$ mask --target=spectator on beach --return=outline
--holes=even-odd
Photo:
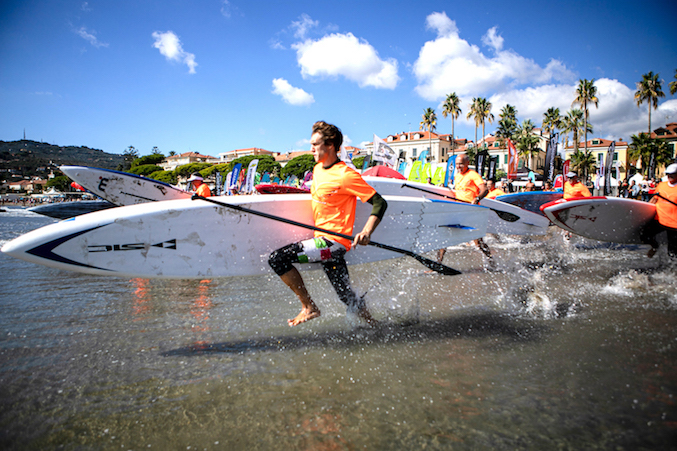
[[[494,199],[499,196],[507,194],[500,188],[502,187],[500,181],[497,185],[493,179],[487,182],[487,186],[488,192],[486,198],[493,199]]]
[[[658,244],[656,240],[656,235],[664,231],[667,233],[668,251],[668,255],[673,259],[677,259],[677,164],[673,163],[666,168],[665,173],[667,177],[667,181],[659,183],[655,190],[655,195],[649,202],[656,205],[656,216],[653,222],[647,227],[644,238],[646,242],[652,246],[647,255],[649,258],[653,257],[658,249]]]
[[[545,181],[543,187],[542,191],[551,191],[553,190],[551,181],[547,180],[549,181]]]
[[[564,190],[563,197],[565,200],[568,199],[584,197],[591,197],[591,194],[589,190],[583,183],[579,181],[576,173],[572,171],[567,173],[567,180],[564,185]]]
[[[526,184],[525,187],[525,191],[529,192],[531,191],[535,191],[536,186],[533,180],[529,179]]]
[[[632,199],[638,199],[638,197],[640,193],[640,189],[639,185],[634,181],[636,180],[632,180],[629,187],[629,192],[628,197]]]
[[[203,197],[211,197],[211,192],[208,186],[204,183],[203,178],[198,172],[194,172],[187,181],[190,187],[191,183],[196,195]]]

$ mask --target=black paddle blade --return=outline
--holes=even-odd
[[[447,275],[452,276],[461,274],[461,272],[450,267],[444,265],[436,261],[432,260],[426,258],[416,254],[411,256],[414,258],[425,266],[434,271],[443,275]]]
[[[507,212],[494,209],[490,209],[493,211],[503,220],[510,222],[514,222],[519,221],[520,217],[514,214]]]

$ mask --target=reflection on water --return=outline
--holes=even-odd
[[[463,271],[462,276],[450,277],[426,274],[419,264],[407,258],[350,268],[355,288],[366,296],[373,313],[383,323],[377,328],[356,327],[346,320],[345,310],[321,272],[307,273],[308,285],[324,316],[293,329],[285,323],[298,312],[298,302],[276,276],[201,280],[116,279],[67,273],[0,256],[0,406],[0,446],[4,449],[422,449],[672,449],[677,441],[677,331],[677,268],[666,264],[664,253],[649,261],[643,248],[615,246],[575,239],[565,243],[555,231],[541,240],[487,239],[499,263],[498,271],[486,272],[479,252],[471,245],[453,247],[444,262]],[[20,210],[0,219],[0,243],[52,221]]]

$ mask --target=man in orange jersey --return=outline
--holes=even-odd
[[[567,173],[567,180],[564,185],[564,190],[563,197],[565,200],[568,199],[584,197],[591,197],[591,194],[587,187],[581,182],[579,181],[576,173],[572,171]]]
[[[269,258],[269,264],[282,280],[298,297],[302,305],[302,310],[295,318],[287,320],[291,327],[320,316],[320,311],[309,295],[302,278],[294,263],[305,263],[320,262],[324,270],[342,302],[346,304],[349,312],[353,313],[369,324],[375,323],[366,307],[363,299],[357,297],[350,285],[349,275],[344,256],[354,245],[368,245],[372,234],[380,222],[387,208],[387,203],[377,192],[362,179],[361,175],[341,161],[338,155],[343,139],[341,131],[333,125],[320,121],[313,125],[310,143],[315,162],[311,191],[313,215],[315,226],[333,232],[351,235],[353,230],[357,197],[373,205],[372,212],[362,230],[355,236],[353,241],[315,230],[315,238],[288,245],[273,252]]]
[[[452,192],[452,197],[464,202],[475,204],[479,204],[480,200],[488,195],[487,185],[476,171],[469,169],[469,157],[465,154],[460,154],[457,158],[456,164],[457,168],[457,173],[454,182],[454,189]],[[480,237],[474,241],[477,246],[488,258],[491,266],[493,264],[493,259],[489,248]],[[438,250],[437,260],[441,263],[446,252],[446,248]]]
[[[507,194],[501,189],[501,188],[500,184],[497,185],[493,179],[487,182],[487,186],[488,192],[486,198],[490,199],[494,199],[499,196]]]
[[[677,164],[673,163],[668,166],[665,171],[668,180],[664,182],[660,182],[655,190],[654,196],[649,202],[656,205],[656,216],[653,224],[649,226],[650,235],[647,241],[652,247],[647,255],[650,259],[656,253],[658,246],[655,236],[664,230],[667,234],[668,248],[668,255],[673,259],[677,258]]]
[[[207,184],[203,183],[203,178],[197,171],[191,175],[187,181],[188,185],[192,184],[194,190],[196,195],[203,197],[211,197],[211,192]]]

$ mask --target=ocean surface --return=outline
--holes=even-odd
[[[0,450],[139,450],[143,449],[176,450],[373,450],[418,449],[489,450],[660,450],[677,448],[677,270],[662,250],[652,259],[646,259],[646,246],[618,246],[576,238],[566,242],[553,226],[547,236],[531,238],[487,237],[498,264],[496,270],[486,271],[481,253],[472,245],[454,246],[447,252],[444,263],[464,272],[454,277],[427,274],[424,267],[409,257],[350,268],[353,284],[382,325],[373,329],[360,326],[347,315],[322,272],[304,273],[310,292],[323,312],[320,318],[291,329],[285,321],[298,313],[301,305],[276,276],[199,280],[157,280],[109,278],[60,271],[0,255]],[[0,218],[0,245],[23,233],[55,221],[11,206]]]

